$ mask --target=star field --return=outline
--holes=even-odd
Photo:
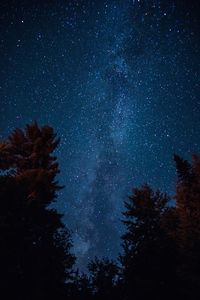
[[[191,153],[200,151],[199,134],[200,130],[199,69],[199,10],[196,1],[123,0],[119,1],[61,1],[2,1],[0,13],[1,32],[0,49],[0,83],[1,105],[0,134],[2,138],[6,136],[16,127],[21,127],[35,120],[40,124],[50,124],[62,139],[57,154],[61,170],[59,181],[66,186],[60,193],[55,205],[63,214],[64,223],[72,230],[74,250],[78,258],[78,264],[82,269],[94,255],[114,257],[120,252],[120,236],[124,230],[120,222],[124,200],[131,191],[132,187],[146,182],[173,196],[174,188],[175,168],[172,160],[174,152],[190,159]]]

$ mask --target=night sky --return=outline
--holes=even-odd
[[[1,1],[0,8],[0,129],[0,137],[4,138],[16,127],[21,127],[35,120],[41,125],[50,124],[62,139],[57,154],[61,170],[59,180],[65,187],[59,195],[55,205],[64,215],[63,220],[73,233],[74,250],[78,258],[77,265],[82,269],[94,255],[115,258],[120,250],[120,236],[123,231],[122,220],[123,203],[132,188],[145,182],[173,196],[175,173],[173,154],[178,153],[188,160],[193,152],[200,152],[200,105],[199,92],[200,70],[199,66],[200,58],[200,18],[198,1],[148,0],[110,0],[70,1],[59,0],[55,1]]]

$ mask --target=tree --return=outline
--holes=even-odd
[[[178,218],[177,237],[177,245],[179,253],[179,265],[177,270],[179,277],[179,284],[181,293],[181,297],[185,297],[185,300],[192,296],[195,299],[200,297],[200,254],[199,256],[200,250],[200,157],[197,155],[193,155],[192,163],[191,164],[175,154],[174,158],[176,163],[177,175],[178,175],[176,187],[176,209]]]
[[[168,212],[168,202],[169,200],[167,196],[158,191],[154,192],[148,185],[145,185],[140,188],[134,188],[132,194],[125,203],[126,210],[123,214],[125,217],[124,223],[127,229],[125,233],[122,237],[123,243],[123,253],[120,258],[123,268],[124,290],[124,299],[131,299],[135,296],[135,299],[147,299],[147,297],[154,299],[164,299],[167,291],[171,282],[170,278],[172,270],[172,248],[169,242],[169,238],[163,226],[163,218]]]
[[[96,257],[95,258],[95,259],[89,263],[88,268],[88,269],[90,273],[90,277],[91,285],[93,293],[95,299],[116,299],[117,297],[117,284],[118,280],[119,270],[117,266],[114,262],[114,261],[104,258],[101,260]]]
[[[52,128],[47,126],[40,127],[36,123],[26,126],[25,131],[18,129],[15,130],[6,141],[0,143],[0,167],[1,171],[0,182],[0,197],[1,201],[0,218],[0,283],[1,287],[0,291],[4,294],[3,299],[11,299],[14,297],[20,299],[40,300],[51,299],[66,299],[66,280],[70,279],[72,266],[74,262],[74,257],[70,252],[71,244],[71,240],[69,232],[64,226],[61,220],[61,216],[56,210],[49,207],[56,197],[56,192],[61,188],[56,181],[56,176],[59,171],[58,164],[55,157],[52,154],[59,142]]]
[[[74,275],[72,280],[68,285],[70,286],[69,291],[70,289],[70,295],[69,299],[81,300],[85,299],[90,300],[94,299],[93,294],[92,288],[89,276],[89,274],[81,273],[80,274],[79,270],[75,270]]]

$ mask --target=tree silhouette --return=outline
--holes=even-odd
[[[71,287],[69,288],[70,294],[70,299],[80,300],[85,299],[90,300],[94,299],[94,297],[90,280],[89,275],[90,274],[80,273],[79,270],[76,270],[73,275],[74,275],[72,280],[68,285]]]
[[[118,275],[119,271],[117,265],[112,261],[106,258],[101,259],[101,260],[96,257],[95,258],[95,259],[89,263],[88,268],[90,272],[90,277],[91,285],[93,293],[95,299],[115,299],[117,298],[116,287],[117,289]]]
[[[179,253],[179,263],[177,272],[179,276],[179,288],[181,292],[181,297],[187,299],[192,296],[195,299],[200,297],[200,159],[198,155],[193,155],[192,165],[187,162],[187,161],[176,155],[174,158],[175,159],[178,178],[176,188],[176,209],[178,218],[177,237],[176,241]]]
[[[81,274],[72,270],[75,258],[71,253],[71,237],[61,220],[62,215],[50,206],[55,200],[58,192],[61,188],[56,180],[56,176],[59,172],[59,166],[53,153],[59,142],[52,128],[48,126],[40,127],[36,123],[26,126],[25,130],[17,129],[4,141],[0,142],[0,292],[1,299],[39,300],[70,299],[78,300],[85,299],[89,300],[112,299],[118,300],[169,299],[199,299],[200,295],[200,174],[200,159],[199,155],[193,155],[191,164],[177,155],[174,156],[177,172],[175,205],[169,205],[169,198],[158,190],[154,191],[150,186],[145,185],[140,188],[134,188],[132,194],[125,203],[126,210],[123,214],[126,231],[122,237],[123,251],[119,258],[121,264],[120,268],[114,261],[105,258],[101,259],[96,258],[88,264],[89,274]]]
[[[45,126],[41,128],[36,123],[26,126],[25,131],[16,129],[6,141],[0,143],[0,167],[3,172],[0,178],[0,196],[1,200],[0,219],[0,283],[1,287],[0,291],[4,294],[3,299],[11,299],[14,297],[18,299],[62,299],[66,298],[66,280],[70,278],[71,269],[74,262],[74,256],[70,253],[71,243],[70,234],[61,221],[61,215],[54,209],[48,207],[56,199],[56,193],[60,188],[55,179],[59,171],[56,159],[52,154],[59,142],[51,127]]]
[[[122,236],[123,244],[123,252],[120,258],[123,267],[124,289],[124,299],[132,299],[133,295],[137,299],[147,299],[147,297],[154,299],[165,299],[166,293],[163,295],[163,291],[168,289],[171,282],[170,278],[172,270],[172,263],[171,259],[172,255],[172,246],[169,242],[169,237],[163,225],[164,216],[168,214],[168,202],[169,200],[167,196],[158,191],[154,192],[148,185],[145,185],[140,188],[134,188],[132,194],[125,203],[126,210],[123,214],[125,217],[124,223],[127,229],[126,233]]]

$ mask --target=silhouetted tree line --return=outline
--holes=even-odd
[[[101,259],[96,258],[88,264],[88,273],[84,274],[75,269],[75,259],[71,249],[72,245],[70,232],[64,225],[61,220],[62,215],[50,206],[55,200],[57,191],[61,188],[56,180],[56,176],[59,171],[59,166],[53,153],[59,142],[52,128],[48,126],[40,127],[36,123],[26,126],[25,130],[16,129],[5,141],[0,142],[0,288],[0,299],[39,300],[56,299],[54,300],[71,299],[103,300],[114,299],[126,300],[133,299],[200,299],[200,159],[199,155],[193,155],[192,164],[176,155],[174,157],[177,173],[175,204],[171,206],[169,197],[159,191],[155,191],[148,185],[133,189],[132,193],[125,203],[125,209],[123,213],[123,222],[126,229],[122,239],[122,251],[117,262],[105,258]]]

